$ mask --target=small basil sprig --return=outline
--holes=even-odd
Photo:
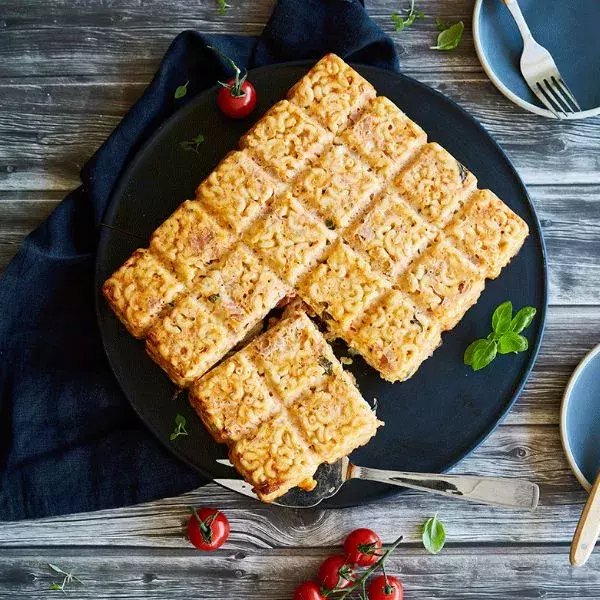
[[[530,306],[522,307],[513,318],[513,306],[509,300],[499,305],[495,310],[492,316],[492,332],[484,339],[478,339],[469,345],[464,354],[464,363],[477,371],[489,365],[496,357],[498,353],[503,354],[522,352],[528,350],[528,340],[520,333],[530,325],[536,313],[536,309]]]
[[[407,15],[403,16],[398,13],[392,14],[392,20],[394,24],[396,32],[400,32],[403,31],[405,27],[408,27],[412,25],[416,19],[425,19],[425,13],[419,10],[415,10],[414,4],[414,0],[411,0],[410,7],[409,9],[406,9]]]
[[[63,577],[63,580],[61,584],[54,582],[51,584],[50,589],[54,591],[61,591],[64,593],[67,585],[74,582],[82,583],[82,581],[72,574],[64,570],[58,566],[47,562],[49,568],[55,573],[56,573]]]
[[[219,14],[224,15],[226,14],[227,10],[227,9],[231,7],[229,4],[227,4],[226,0],[217,0],[219,12]]]
[[[192,151],[199,155],[200,155],[199,149],[201,145],[205,142],[205,136],[200,134],[190,140],[183,141],[179,144],[182,149],[188,151]]]
[[[438,18],[436,19],[436,23],[440,32],[437,39],[437,45],[430,47],[430,49],[447,51],[455,49],[459,44],[461,42],[464,29],[464,23],[461,21],[452,25],[449,25]]]
[[[446,539],[446,535],[445,528],[442,522],[440,522],[436,515],[428,519],[423,526],[422,537],[423,544],[427,551],[432,554],[438,554],[444,546]]]
[[[186,418],[180,414],[176,414],[175,421],[175,427],[173,431],[170,436],[171,442],[180,436],[187,436],[189,435],[186,429]]]
[[[175,91],[174,96],[175,99],[179,99],[183,97],[187,94],[187,90],[189,83],[189,79],[185,84],[178,86]]]

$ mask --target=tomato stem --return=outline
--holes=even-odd
[[[234,82],[230,84],[218,81],[220,85],[230,90],[231,95],[234,97],[244,97],[246,94],[242,87],[247,77],[247,72],[240,78],[241,71],[235,62],[229,57],[210,45],[207,45],[207,48],[213,51],[230,65],[234,72]]]
[[[208,544],[212,543],[212,538],[213,534],[211,526],[219,511],[216,511],[212,514],[207,517],[204,521],[200,518],[195,508],[190,507],[191,512],[197,521],[199,525],[200,531],[204,542]]]
[[[356,589],[360,586],[364,587],[364,583],[373,572],[379,569],[384,569],[385,562],[388,557],[403,540],[403,536],[400,536],[388,547],[377,561],[363,573],[361,577],[355,580],[349,587],[338,590],[331,590],[331,593],[336,594],[336,600],[342,600],[346,598]]]

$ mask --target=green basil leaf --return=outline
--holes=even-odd
[[[175,99],[179,99],[183,97],[187,94],[187,87],[189,83],[189,79],[185,84],[177,87],[174,94]]]
[[[446,534],[444,526],[442,522],[438,520],[436,516],[429,518],[425,523],[423,527],[422,538],[423,544],[427,551],[432,554],[438,554],[444,546],[446,539]]]
[[[463,358],[465,365],[473,365],[473,358],[476,350],[481,344],[487,341],[483,339],[478,339],[473,342],[469,345],[465,351]]]
[[[523,336],[512,331],[510,331],[503,334],[498,341],[498,352],[501,354],[507,354],[512,352],[516,353],[526,351],[528,348],[528,340]]]
[[[403,18],[398,14],[393,14],[392,16],[392,20],[394,24],[396,33],[397,32],[402,32],[405,26],[405,22]]]
[[[50,587],[51,590],[63,591],[63,587],[57,583],[52,583]]]
[[[186,419],[183,415],[179,414],[177,414],[175,418],[175,421],[176,425],[183,427],[186,425]]]
[[[461,41],[464,29],[464,23],[461,21],[440,32],[437,39],[437,45],[431,47],[431,49],[447,51],[456,48]]]
[[[511,301],[507,301],[500,304],[495,310],[492,316],[492,327],[494,332],[502,334],[503,333],[508,332],[511,324],[513,307]]]
[[[510,324],[509,330],[519,334],[523,330],[530,325],[537,311],[534,307],[527,306],[520,309],[512,320]]]
[[[483,340],[477,340],[477,345],[471,350],[470,365],[475,372],[489,365],[494,359],[497,353],[497,342],[493,340],[481,339]]]

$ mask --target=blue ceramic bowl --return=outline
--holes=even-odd
[[[586,490],[591,491],[592,485],[600,471],[600,344],[586,356],[574,372],[567,386],[563,399],[561,411],[561,436],[564,449],[569,463],[576,477]]]
[[[550,51],[563,77],[584,110],[567,118],[584,118],[600,114],[600,36],[598,32],[600,25],[600,1],[594,0],[519,0],[519,4],[535,39]],[[553,118],[553,114],[542,106],[527,85],[520,72],[519,63],[523,45],[517,26],[502,0],[476,0],[473,16],[473,35],[476,50],[485,72],[497,88],[514,103],[531,112]]]

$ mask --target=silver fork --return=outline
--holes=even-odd
[[[533,92],[543,105],[558,119],[568,118],[568,115],[582,110],[577,101],[562,77],[549,51],[535,41],[522,13],[517,0],[503,0],[516,22],[523,39],[524,47],[520,62],[522,75]]]

